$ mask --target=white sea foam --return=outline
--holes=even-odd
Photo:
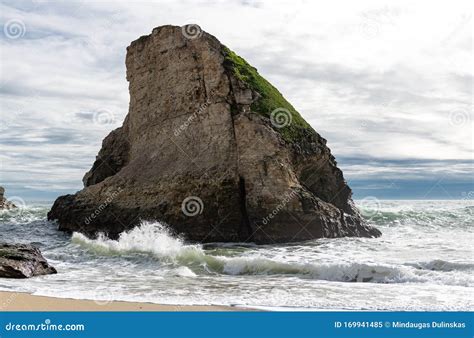
[[[17,242],[32,242],[39,245],[44,255],[58,270],[58,274],[38,277],[21,281],[9,279],[0,279],[0,289],[30,292],[58,297],[100,299],[101,290],[113,291],[113,299],[174,304],[239,304],[252,307],[296,309],[433,310],[474,310],[472,297],[474,269],[472,241],[474,234],[474,201],[380,201],[380,207],[369,220],[382,231],[383,236],[377,239],[353,238],[320,239],[303,243],[259,246],[248,243],[211,243],[202,245],[189,243],[175,236],[159,223],[147,223],[124,234],[116,242],[100,235],[95,241],[80,234],[69,235],[57,230],[57,224],[45,220],[50,206],[38,207],[27,206],[22,212],[14,211],[0,213],[0,241]]]
[[[118,240],[111,240],[102,235],[95,239],[90,239],[79,233],[73,233],[72,241],[97,254],[108,255],[119,255],[133,253],[148,253],[160,261],[173,263],[180,272],[176,275],[191,276],[197,275],[191,269],[198,269],[203,266],[205,271],[228,275],[292,275],[310,279],[344,282],[399,283],[439,283],[449,285],[470,285],[474,282],[471,277],[464,278],[451,274],[442,274],[437,271],[450,271],[472,267],[470,264],[451,263],[439,260],[417,263],[408,263],[401,265],[358,262],[336,262],[326,263],[312,262],[308,263],[286,262],[268,258],[258,253],[230,257],[210,254],[206,253],[202,246],[197,244],[186,244],[181,238],[171,235],[166,226],[158,222],[144,222],[142,225],[122,234]]]
[[[179,257],[183,258],[190,257],[198,258],[205,255],[200,245],[196,245],[184,244],[183,240],[178,237],[172,236],[166,227],[162,224],[158,222],[143,222],[140,226],[121,234],[118,240],[112,240],[100,233],[97,239],[90,239],[80,233],[74,233],[72,237],[72,242],[82,245],[99,254],[118,254],[126,252],[137,252],[150,253],[159,258],[169,258],[174,259]]]
[[[406,263],[407,266],[412,266],[418,269],[428,270],[435,271],[443,271],[447,272],[459,270],[464,271],[470,271],[474,270],[474,263],[456,262],[450,262],[438,259],[429,261],[412,263]]]

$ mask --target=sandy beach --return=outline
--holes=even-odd
[[[114,301],[108,302],[102,301],[84,300],[65,298],[58,298],[32,295],[26,293],[8,292],[0,291],[0,311],[243,311],[246,309],[223,306],[209,306],[189,305],[185,306],[179,305],[163,305],[151,303],[128,302],[120,301]]]

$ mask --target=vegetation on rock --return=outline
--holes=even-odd
[[[299,141],[303,137],[308,134],[308,131],[313,131],[312,127],[308,124],[296,110],[283,96],[275,87],[258,73],[257,69],[253,67],[242,58],[228,48],[224,46],[225,60],[225,65],[231,69],[235,77],[249,86],[253,90],[259,93],[261,97],[251,105],[251,110],[268,118],[270,118],[273,111],[277,109],[283,109],[291,114],[291,123],[279,128],[274,126],[275,130],[279,131],[284,139],[291,143]]]

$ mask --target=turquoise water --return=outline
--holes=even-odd
[[[60,297],[94,299],[100,304],[115,300],[143,301],[166,304],[212,304],[246,306],[269,309],[362,309],[385,310],[472,310],[474,277],[473,248],[474,200],[454,201],[378,201],[371,203],[359,202],[366,218],[383,232],[383,236],[377,239],[357,238],[321,239],[295,244],[257,246],[250,243],[223,244],[217,243],[203,245],[188,243],[182,239],[171,236],[164,225],[157,223],[145,223],[115,241],[103,237],[93,240],[76,233],[72,236],[56,230],[57,224],[45,220],[50,204],[33,204],[19,210],[0,213],[0,241],[15,242],[31,242],[39,246],[47,259],[59,270],[57,275],[41,276],[26,280],[0,279],[0,289],[20,291]]]

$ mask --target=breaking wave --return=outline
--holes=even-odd
[[[172,264],[177,271],[186,271],[178,275],[193,277],[204,274],[241,275],[290,275],[303,278],[327,281],[346,282],[395,283],[429,283],[451,285],[469,286],[473,284],[473,276],[466,277],[465,273],[457,274],[458,271],[473,269],[473,264],[448,262],[440,260],[400,264],[383,264],[360,262],[323,263],[315,262],[287,262],[268,258],[261,255],[258,250],[249,253],[243,252],[237,252],[231,256],[217,255],[219,251],[205,250],[201,244],[186,244],[183,239],[173,236],[163,224],[156,222],[143,222],[140,226],[121,234],[119,240],[112,240],[100,234],[97,239],[90,239],[79,233],[73,233],[72,242],[97,255],[112,256],[126,256],[134,253],[147,255],[164,264]]]
[[[474,263],[464,263],[450,262],[442,260],[437,259],[432,261],[412,263],[408,263],[405,265],[414,267],[418,269],[436,271],[440,271],[449,272],[458,270],[465,271],[470,271],[474,270]]]
[[[129,231],[121,233],[118,240],[114,240],[110,239],[103,234],[99,234],[97,239],[90,239],[80,233],[74,233],[72,237],[72,242],[82,245],[96,253],[100,254],[119,255],[122,253],[133,252],[150,253],[159,258],[169,258],[174,259],[180,257],[200,257],[204,255],[201,245],[195,245],[185,244],[181,238],[172,236],[168,229],[162,224],[158,222],[144,222],[138,227],[136,227]]]
[[[451,226],[462,227],[471,226],[474,219],[474,208],[467,207],[455,209],[430,211],[413,209],[408,209],[393,211],[389,210],[363,209],[365,213],[369,214],[368,221],[378,226],[398,224],[411,224],[424,227],[440,227]]]

